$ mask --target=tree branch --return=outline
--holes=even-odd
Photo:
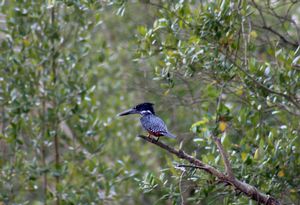
[[[141,135],[137,135],[144,140],[156,145],[172,154],[176,155],[178,158],[183,159],[191,163],[193,168],[197,168],[203,170],[208,173],[216,177],[220,181],[224,183],[228,184],[232,186],[237,190],[243,193],[249,197],[250,198],[260,203],[267,205],[281,205],[281,203],[276,199],[259,191],[258,189],[253,186],[239,180],[234,177],[233,178],[228,175],[226,175],[220,171],[213,167],[207,164],[206,164],[200,160],[189,155],[182,150],[178,150],[152,138]],[[221,155],[225,153],[225,152],[223,148],[220,151]],[[220,140],[219,142],[221,146],[222,147]],[[228,161],[228,159],[226,155],[225,159],[226,157]],[[217,143],[218,149],[219,147]],[[183,165],[180,166],[183,167]]]
[[[225,168],[225,171],[229,178],[233,179],[235,178],[233,173],[231,165],[228,158],[227,154],[224,149],[219,138],[217,136],[213,135],[212,137],[214,141],[217,146],[223,160]],[[226,85],[227,84],[223,84],[221,87],[221,90],[219,95],[217,99],[216,113],[216,117],[215,121],[217,125],[219,123],[219,119],[220,115],[219,111],[221,104],[223,91]]]
[[[249,73],[244,69],[243,70],[242,66],[238,65],[238,63],[233,60],[235,59],[231,59],[229,56],[229,61],[239,70],[243,73],[256,85],[264,90],[268,92],[282,97],[289,101],[292,104],[298,109],[300,109],[300,104],[291,96],[287,94],[274,90],[273,90],[257,80]]]
[[[257,9],[262,20],[263,25],[261,26],[257,26],[263,29],[272,33],[280,38],[282,42],[285,42],[283,43],[288,44],[294,47],[295,48],[296,48],[300,45],[296,42],[293,42],[288,40],[284,35],[278,32],[269,26],[268,26],[266,22],[265,17],[261,8],[256,4],[254,0],[250,1],[252,2],[253,6]]]
[[[232,169],[231,165],[229,161],[228,156],[226,152],[221,143],[221,142],[220,138],[219,138],[215,136],[213,136],[213,141],[214,139],[215,143],[217,146],[223,160],[225,168],[225,170],[229,178],[234,179],[235,177],[233,172]]]
[[[259,27],[270,32],[274,34],[280,38],[281,39],[283,43],[289,44],[295,48],[296,49],[299,45],[298,43],[289,41],[284,35],[275,30],[271,27],[266,25],[261,26],[263,27]]]

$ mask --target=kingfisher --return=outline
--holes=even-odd
[[[153,107],[154,103],[145,102],[140,104],[139,104],[132,108],[123,112],[119,113],[118,116],[123,116],[131,114],[140,114],[141,116],[140,121],[143,128],[149,133],[148,137],[153,136],[158,137],[157,139],[158,141],[159,137],[164,136],[171,138],[176,138],[176,136],[169,132],[166,125],[162,119],[155,115],[155,112]]]

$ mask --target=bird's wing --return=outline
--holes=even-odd
[[[149,131],[161,133],[167,132],[167,128],[164,122],[158,117],[153,115],[151,116],[146,116],[141,118],[141,120],[143,127],[147,130],[151,130]]]

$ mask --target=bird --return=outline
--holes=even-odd
[[[140,121],[142,126],[148,133],[148,137],[153,136],[158,137],[157,142],[161,136],[165,136],[171,138],[176,138],[176,136],[169,132],[166,125],[163,120],[156,116],[153,106],[154,106],[154,104],[149,102],[145,102],[140,104],[139,104],[128,110],[122,112],[117,115],[119,116],[123,116],[131,114],[140,114],[141,116]]]

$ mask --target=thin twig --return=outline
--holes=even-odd
[[[42,97],[42,128],[41,145],[42,165],[44,170],[46,167],[46,146],[44,145],[44,141],[46,134],[47,129],[46,112],[46,96],[45,92],[43,92]],[[47,183],[48,185],[47,177],[47,173],[48,172],[44,171],[43,176],[43,197],[44,205],[47,205]],[[44,87],[44,83],[40,86],[43,86],[43,89],[45,89]]]
[[[223,160],[225,168],[226,173],[229,177],[233,179],[235,178],[233,172],[231,165],[229,161],[228,155],[227,154],[221,143],[221,141],[217,136],[213,135],[212,137],[214,141],[217,146]],[[225,83],[221,86],[221,90],[217,100],[216,113],[216,117],[215,121],[217,125],[219,122],[219,111],[222,101],[223,90],[224,90],[226,84]]]
[[[55,167],[57,172],[59,171],[60,167],[60,161],[59,148],[58,129],[58,121],[57,116],[54,116],[55,120],[54,124],[55,128],[54,142],[55,162]],[[51,65],[53,77],[53,82],[55,88],[56,85],[57,77],[57,73],[55,60],[55,42],[53,37],[51,37],[51,42],[52,46],[51,53],[52,58],[51,61]],[[59,205],[60,203],[60,199],[58,191],[59,189],[60,179],[59,175],[56,175],[55,178],[56,203],[55,201],[56,205]],[[51,9],[51,23],[52,27],[54,27],[55,21],[55,5],[53,5]],[[53,100],[53,105],[54,109],[56,109],[57,103],[56,104],[56,99]]]
[[[188,22],[184,21],[186,20],[176,14],[177,13],[173,12],[169,9],[161,5],[148,1],[145,2],[141,1],[141,3],[144,3],[148,5],[156,7],[160,9],[162,9],[172,14],[183,22],[188,28],[192,27],[192,24],[191,26]]]
[[[184,167],[191,168],[202,169],[203,167],[202,166],[198,166],[189,164],[189,165],[184,164],[180,164],[176,166],[179,167]]]
[[[233,65],[239,70],[243,73],[255,84],[259,87],[268,92],[282,97],[289,101],[290,102],[298,109],[300,109],[300,104],[291,96],[281,92],[273,90],[255,79],[254,77],[239,65],[233,60],[234,59],[228,58]]]
[[[181,197],[181,205],[184,205],[184,198],[182,188],[182,183],[183,177],[186,171],[184,170],[181,175],[180,177],[179,184],[179,189]]]
[[[270,32],[278,36],[282,41],[283,42],[287,44],[289,44],[293,46],[295,48],[296,48],[300,45],[297,43],[292,42],[285,38],[285,36],[284,36],[277,31],[272,28],[272,27],[264,25],[264,26],[261,27],[261,28]]]
[[[263,26],[262,24],[261,28],[270,32],[274,34],[279,37],[282,41],[283,42],[292,46],[296,48],[300,45],[299,44],[295,42],[292,42],[287,39],[286,38],[285,36],[274,30],[274,29],[267,25],[265,18],[265,17],[262,11],[259,7],[254,0],[252,0],[252,2],[253,6],[257,9],[262,20]]]

